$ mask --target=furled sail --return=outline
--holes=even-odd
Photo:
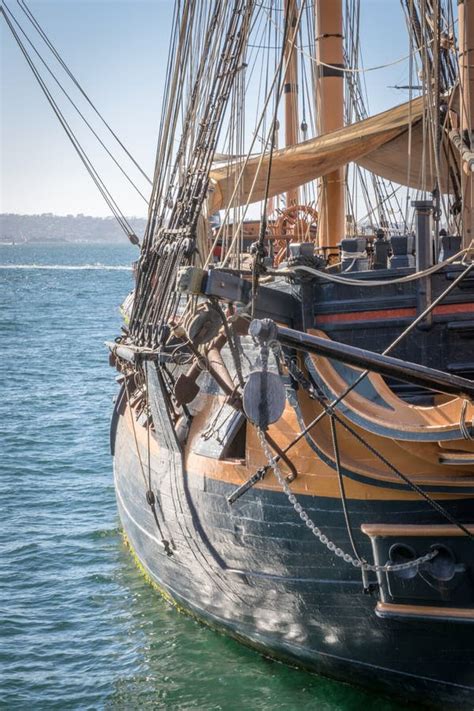
[[[435,166],[424,136],[423,116],[425,109],[424,96],[343,128],[284,149],[274,150],[273,155],[268,197],[280,194],[327,174],[350,162],[354,162],[385,178],[414,188],[432,190],[435,184]],[[269,156],[254,155],[249,160],[218,167],[211,171],[212,191],[209,201],[210,213],[226,207],[256,202],[264,198],[266,190]],[[442,150],[440,175],[447,175],[446,158]],[[234,187],[242,171],[242,176],[238,190]],[[446,192],[447,186],[442,184],[440,188]],[[409,149],[411,156],[408,160]]]
[[[384,143],[378,148],[355,160],[358,165],[385,179],[407,186],[414,189],[432,191],[436,183],[436,169],[431,137],[426,135],[426,127],[421,119],[412,124],[411,136],[407,127],[399,136]],[[441,192],[453,192],[453,184],[450,179],[450,173],[449,166],[454,166],[457,160],[447,136],[443,136],[439,160],[439,181]]]

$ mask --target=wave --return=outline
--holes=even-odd
[[[114,265],[107,265],[96,263],[98,264],[68,265],[50,264],[0,264],[0,269],[19,270],[17,269],[30,270],[77,270],[87,270],[110,271],[132,271],[132,266]]]

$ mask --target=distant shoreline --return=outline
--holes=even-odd
[[[0,245],[41,244],[49,245],[84,244],[122,245],[127,244],[127,239],[114,218],[109,216],[105,218],[88,216],[83,214],[62,216],[49,213],[34,215],[26,215],[11,213],[0,213]],[[128,217],[128,221],[135,233],[140,239],[143,235],[146,227],[146,219],[139,217]]]
[[[122,242],[117,241],[95,240],[49,240],[45,239],[39,240],[13,242],[0,239],[0,246],[9,247],[34,246],[52,246],[56,245],[61,246],[87,245],[104,246],[112,246],[117,247],[126,246],[129,244],[125,238]]]

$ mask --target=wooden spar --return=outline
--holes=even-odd
[[[285,0],[285,17],[289,27],[287,35],[288,39],[285,46],[284,59],[287,66],[284,85],[285,127],[285,142],[286,146],[290,146],[295,145],[298,141],[298,72],[297,68],[298,54],[294,45],[296,41],[295,28],[297,24],[297,0]],[[286,203],[287,207],[298,204],[299,202],[299,192],[298,188],[294,188],[286,193]]]
[[[474,124],[474,0],[458,0],[459,38],[459,55],[461,99],[461,134],[466,144],[472,149],[473,145],[472,141]],[[474,237],[474,202],[472,172],[461,170],[461,178],[463,205],[463,246],[468,246]]]
[[[344,75],[342,70],[344,65],[343,39],[342,0],[315,0],[316,20],[316,60],[325,64],[318,64],[316,68],[316,93],[318,129],[320,135],[342,128],[344,124]],[[321,178],[321,200],[319,228],[319,244],[325,246],[334,246],[344,237],[345,229],[344,177],[346,170],[342,167]]]
[[[390,356],[377,353],[288,328],[276,326],[276,338],[282,345],[308,353],[312,353],[357,367],[369,370],[390,377],[447,394],[459,396],[470,400],[474,400],[474,381],[433,369],[419,364],[407,362]]]

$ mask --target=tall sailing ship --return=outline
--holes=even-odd
[[[360,4],[359,0],[201,1],[175,3],[154,177],[147,226],[135,268],[136,288],[123,305],[123,331],[109,347],[121,383],[112,421],[111,440],[118,507],[126,538],[151,579],[182,608],[263,653],[336,678],[381,689],[426,704],[470,708],[474,697],[474,196],[474,0],[412,0],[401,0],[409,38],[409,102],[369,117],[360,46]]]
[[[412,82],[421,85],[421,95],[380,114],[367,118],[358,55],[359,4],[337,0],[287,0],[280,4],[238,1],[176,4],[152,198],[124,333],[109,347],[123,382],[116,403],[111,436],[118,507],[127,539],[148,574],[180,607],[264,653],[343,680],[369,685],[426,703],[470,707],[474,697],[474,288],[473,237],[474,0],[458,3],[458,49],[451,3],[434,0],[407,0],[403,4],[411,40]],[[376,204],[363,231],[354,205],[361,197]],[[411,188],[410,211],[396,207],[397,183]],[[255,122],[251,139],[245,127]]]
[[[125,309],[127,325],[110,349],[122,383],[115,407],[111,436],[118,507],[128,542],[153,581],[183,609],[267,654],[340,679],[372,686],[426,703],[470,707],[474,697],[474,397],[473,128],[474,0],[458,3],[458,49],[451,4],[433,0],[405,0],[414,69],[410,81],[423,87],[418,98],[368,118],[358,61],[358,4],[336,0],[286,0],[282,4],[235,1],[177,4],[168,60],[167,81],[148,223],[136,269],[136,288]],[[360,197],[376,204],[364,229],[354,215]],[[411,188],[410,210],[396,208],[397,183]]]

